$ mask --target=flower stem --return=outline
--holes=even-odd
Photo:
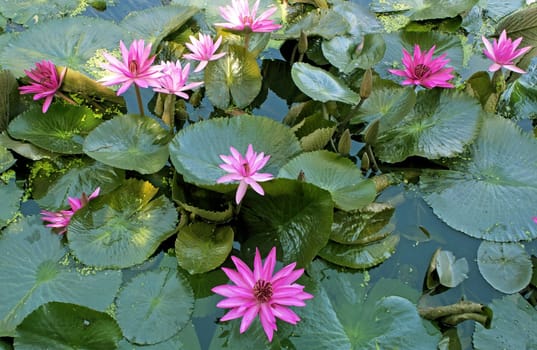
[[[69,103],[70,104],[75,105],[79,105],[76,102],[66,95],[60,91],[56,91],[55,95],[63,99]]]
[[[175,108],[175,103],[176,99],[174,94],[167,94],[165,98],[163,111],[162,115],[162,119],[164,123],[170,127],[173,131],[174,126]]]
[[[247,53],[249,50],[249,44],[250,38],[250,34],[251,33],[247,32],[246,31],[244,39],[244,43],[246,51]]]
[[[144,111],[141,94],[138,85],[134,84],[136,96],[140,114],[141,116],[145,116]]]

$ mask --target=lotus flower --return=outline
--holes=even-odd
[[[30,85],[19,87],[20,93],[23,94],[35,94],[32,100],[37,100],[42,98],[46,98],[42,107],[42,112],[46,113],[52,101],[54,96],[61,86],[64,77],[66,73],[66,69],[65,68],[59,76],[58,75],[55,65],[50,61],[45,60],[36,63],[36,67],[31,70],[25,70],[25,73],[32,81]]]
[[[314,296],[303,291],[304,286],[294,283],[303,273],[303,269],[294,270],[296,263],[292,263],[284,267],[277,273],[273,274],[276,263],[276,248],[273,247],[267,256],[264,265],[257,247],[254,262],[254,272],[240,259],[233,256],[231,258],[237,270],[221,268],[235,285],[222,285],[212,288],[212,292],[227,297],[218,303],[217,307],[231,309],[219,321],[226,321],[242,317],[240,328],[240,333],[245,332],[258,314],[267,338],[272,342],[273,332],[277,329],[276,318],[295,325],[301,319],[288,306],[305,306],[304,300],[310,299]]]
[[[236,181],[240,181],[235,198],[237,205],[241,202],[246,192],[248,185],[260,195],[264,195],[264,189],[256,182],[264,182],[272,179],[273,175],[269,173],[258,173],[259,170],[264,167],[270,158],[270,156],[265,156],[263,152],[260,153],[254,152],[253,147],[250,143],[244,158],[234,147],[230,147],[231,155],[232,156],[220,155],[220,158],[226,163],[219,165],[219,167],[229,173],[217,179],[217,183],[226,183]]]
[[[200,33],[197,40],[194,36],[190,36],[191,43],[186,43],[187,48],[193,53],[183,55],[184,58],[199,61],[200,63],[193,72],[198,72],[204,69],[207,65],[209,61],[216,60],[224,56],[226,53],[221,53],[215,54],[221,43],[223,37],[219,37],[215,43],[210,36],[205,34]]]
[[[152,66],[156,56],[150,56],[151,48],[151,44],[145,45],[143,39],[133,41],[128,50],[122,41],[120,41],[120,48],[122,55],[122,62],[108,53],[103,53],[104,57],[108,60],[109,64],[101,66],[105,69],[111,72],[112,74],[99,80],[97,80],[106,86],[121,84],[123,85],[116,91],[118,96],[124,93],[133,83],[142,88],[146,88],[150,86],[157,86],[157,80],[162,75],[159,66]]]
[[[233,30],[250,32],[272,32],[281,28],[281,25],[276,24],[269,17],[277,11],[277,7],[272,7],[262,13],[259,17],[255,18],[259,5],[259,0],[256,1],[252,9],[250,10],[248,0],[232,0],[232,6],[219,7],[219,12],[224,19],[228,21],[227,23],[215,23],[215,26],[219,26]]]
[[[68,201],[71,208],[70,210],[62,210],[58,212],[52,212],[44,210],[40,212],[42,216],[42,220],[50,223],[45,226],[53,228],[58,228],[58,234],[62,234],[66,232],[71,219],[75,212],[79,210],[83,207],[92,199],[98,196],[100,191],[99,186],[93,193],[88,196],[83,192],[81,198],[68,197]]]
[[[454,87],[451,83],[447,82],[454,77],[452,73],[453,68],[444,66],[450,61],[446,57],[446,53],[436,58],[432,58],[435,49],[435,45],[428,51],[423,54],[419,45],[415,45],[413,56],[411,56],[404,48],[402,62],[405,68],[404,70],[388,69],[393,74],[407,78],[401,83],[404,85],[419,85],[429,89],[439,86],[438,87],[452,88]]]
[[[184,92],[203,85],[203,82],[196,82],[187,84],[190,68],[190,64],[186,64],[183,69],[179,60],[174,63],[169,61],[161,63],[160,68],[164,75],[159,78],[154,91],[169,94],[174,94],[185,99],[190,97]]]
[[[522,36],[513,42],[510,38],[507,38],[506,30],[503,30],[498,40],[494,39],[492,44],[482,35],[482,40],[486,48],[483,52],[488,58],[494,62],[489,68],[488,70],[492,72],[498,71],[499,69],[503,67],[509,70],[519,73],[525,73],[525,71],[515,65],[513,61],[526,53],[531,49],[531,45],[520,49],[517,49],[522,40]]]

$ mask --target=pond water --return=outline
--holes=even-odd
[[[478,253],[482,240],[458,231],[449,226],[436,215],[424,199],[424,195],[415,178],[410,177],[405,180],[389,186],[378,195],[375,202],[389,204],[396,208],[387,225],[392,235],[400,238],[394,253],[381,263],[364,270],[345,269],[326,263],[320,263],[313,268],[311,274],[326,272],[325,287],[332,298],[332,303],[346,305],[347,300],[361,298],[345,290],[339,290],[340,296],[329,293],[330,278],[335,279],[334,271],[341,271],[342,280],[334,284],[334,288],[347,285],[350,289],[357,287],[356,281],[361,280],[363,287],[374,296],[413,295],[418,297],[414,301],[420,308],[449,305],[465,300],[488,305],[508,294],[500,292],[484,279],[478,265]],[[200,349],[237,348],[233,346],[247,346],[248,341],[264,336],[258,323],[252,331],[258,332],[243,342],[236,341],[237,326],[223,328],[217,321],[225,312],[215,307],[216,302],[222,298],[207,291],[215,283],[204,281],[214,279],[226,284],[225,276],[218,270],[192,279],[196,297],[192,322]],[[457,259],[465,258],[469,266],[464,281],[453,288],[434,287],[435,295],[429,295],[423,291],[432,257],[439,248],[444,251],[452,252]],[[161,5],[167,5],[171,1],[123,0],[114,5],[109,5],[105,11],[98,11],[90,7],[82,15],[119,21],[131,12]],[[266,94],[252,110],[251,114],[270,118],[278,122],[282,122],[292,106],[276,92],[267,87]],[[472,349],[475,321],[464,321],[457,326],[459,345],[452,344],[442,349]],[[208,119],[214,112],[210,101],[204,99],[199,107],[193,108],[190,104],[186,107],[191,119]],[[264,50],[257,61],[263,68],[270,60],[284,60],[282,52],[275,48]],[[395,166],[386,167],[386,173],[406,173],[415,162],[421,167],[420,158],[406,163],[395,162]],[[134,90],[130,89],[125,95],[128,112],[136,114],[138,106]],[[350,154],[358,168],[361,164],[359,153],[365,145],[355,139],[352,143]],[[284,338],[273,344],[271,348],[306,349]],[[169,162],[163,171],[143,177],[155,183],[161,181],[171,167]],[[537,241],[524,242],[523,248],[528,256],[537,256]],[[40,208],[31,200],[23,203],[23,214],[36,214]],[[141,269],[150,270],[149,264],[166,264],[166,259],[161,252],[156,258]],[[142,90],[142,97],[146,102],[154,98],[153,90]],[[518,122],[526,130],[531,130],[532,122],[522,117]],[[172,238],[161,244],[164,252],[175,247]],[[129,273],[138,274],[137,268],[126,268],[123,279],[129,281]],[[7,348],[14,340],[9,336],[5,336],[0,346]],[[325,337],[330,337],[329,318],[319,317],[328,330]],[[291,336],[294,331],[284,325],[279,332]],[[370,0],[352,1],[360,6],[369,7]],[[474,200],[461,196],[458,201],[463,204]],[[292,80],[281,77],[281,84],[293,84]],[[19,161],[16,171],[24,171],[23,161]],[[360,314],[362,303],[356,302],[356,315]],[[234,253],[241,249],[240,243],[234,242]],[[381,291],[373,289],[377,285],[387,288]],[[537,197],[533,203],[537,216]],[[265,75],[278,70],[267,69]],[[146,114],[152,114],[151,108],[147,107]],[[514,162],[513,167],[526,165]],[[306,324],[312,320],[305,315]],[[369,305],[366,313],[373,313]],[[358,339],[363,335],[353,334]],[[427,345],[422,345],[421,349],[427,349]],[[124,349],[131,348],[123,343]],[[259,344],[254,342],[251,349]],[[427,168],[432,163],[424,163]],[[348,319],[346,325],[353,323]],[[447,269],[454,274],[458,272]],[[532,316],[535,323],[535,312]],[[145,348],[139,345],[136,349]],[[513,209],[505,208],[507,212]]]

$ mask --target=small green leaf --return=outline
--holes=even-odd
[[[103,312],[99,312],[83,306],[65,303],[51,302],[40,307],[27,316],[17,329],[17,336],[14,344],[17,349],[26,350],[48,349],[67,350],[77,349],[86,350],[117,349],[117,342],[121,339],[121,331],[116,322],[111,316]]]
[[[479,271],[486,281],[496,289],[504,293],[509,294],[517,293],[529,284],[532,276],[533,268],[530,257],[521,244],[511,243],[501,243],[482,241],[478,249],[477,256],[477,260]]]
[[[218,60],[209,62],[205,71],[205,86],[207,95],[210,101],[217,107],[223,109],[227,108],[232,104],[240,108],[245,107],[251,103],[261,90],[262,80],[260,71],[255,57],[241,46],[230,45],[228,48],[225,56]]]
[[[70,222],[67,235],[70,247],[79,260],[88,265],[104,267],[124,268],[141,263],[151,255],[163,241],[173,234],[176,226],[178,216],[174,206],[165,196],[155,197],[159,189],[154,187],[150,183],[137,180],[130,179],[114,191],[91,201],[83,208],[76,212]]]
[[[29,142],[46,150],[59,153],[70,154],[78,154],[82,153],[82,146],[84,139],[94,128],[98,126],[101,122],[89,108],[78,106],[53,104],[46,113],[42,113],[41,108],[36,106],[11,121],[8,128],[8,132],[11,137]]]
[[[117,168],[137,171],[143,174],[149,174],[157,172],[166,164],[169,155],[167,146],[172,136],[156,120],[138,115],[128,114],[130,115],[117,116],[110,120],[103,123],[89,134],[84,142],[83,151],[91,157],[103,163]]]
[[[216,268],[222,264],[226,259],[231,251],[233,242],[234,234],[233,229],[229,226],[218,226],[209,224],[202,222],[198,222],[182,228],[179,231],[175,245],[175,249],[179,266],[186,270],[191,274],[197,274],[207,272]]]
[[[444,250],[441,250],[436,257],[435,265],[438,276],[441,284],[447,287],[451,288],[455,287],[461,283],[464,279],[468,278],[468,274],[469,270],[468,265],[466,258],[456,259],[452,252]]]
[[[313,184],[330,192],[337,207],[347,211],[358,209],[372,202],[377,194],[374,182],[364,178],[360,170],[349,160],[337,154],[322,150],[314,152],[304,153],[293,159],[280,170],[278,177],[292,179],[297,179],[300,172],[304,172],[305,181]]]
[[[349,104],[355,105],[359,103],[360,99],[359,95],[353,91],[342,81],[328,72],[320,68],[311,65],[306,63],[297,62],[293,64],[291,73],[294,82],[299,88],[303,92],[315,101],[325,102],[330,101],[337,101]]]
[[[117,298],[117,312],[116,317],[125,337],[130,341],[139,344],[155,344],[171,338],[186,326],[191,317],[194,301],[193,294],[187,280],[174,269],[163,268],[158,271],[149,271],[135,277],[123,287]]]

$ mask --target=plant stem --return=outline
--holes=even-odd
[[[167,94],[165,97],[163,110],[162,117],[163,122],[167,125],[173,130],[174,126],[175,108],[175,103],[176,99],[174,94]]]
[[[250,33],[246,32],[248,33],[245,33],[244,41],[246,52],[250,51],[249,50]]]
[[[70,104],[75,105],[79,105],[76,102],[66,95],[60,91],[56,91],[55,95],[63,99],[69,103]]]
[[[136,96],[140,114],[141,116],[145,116],[144,111],[141,94],[138,85],[134,84]]]

